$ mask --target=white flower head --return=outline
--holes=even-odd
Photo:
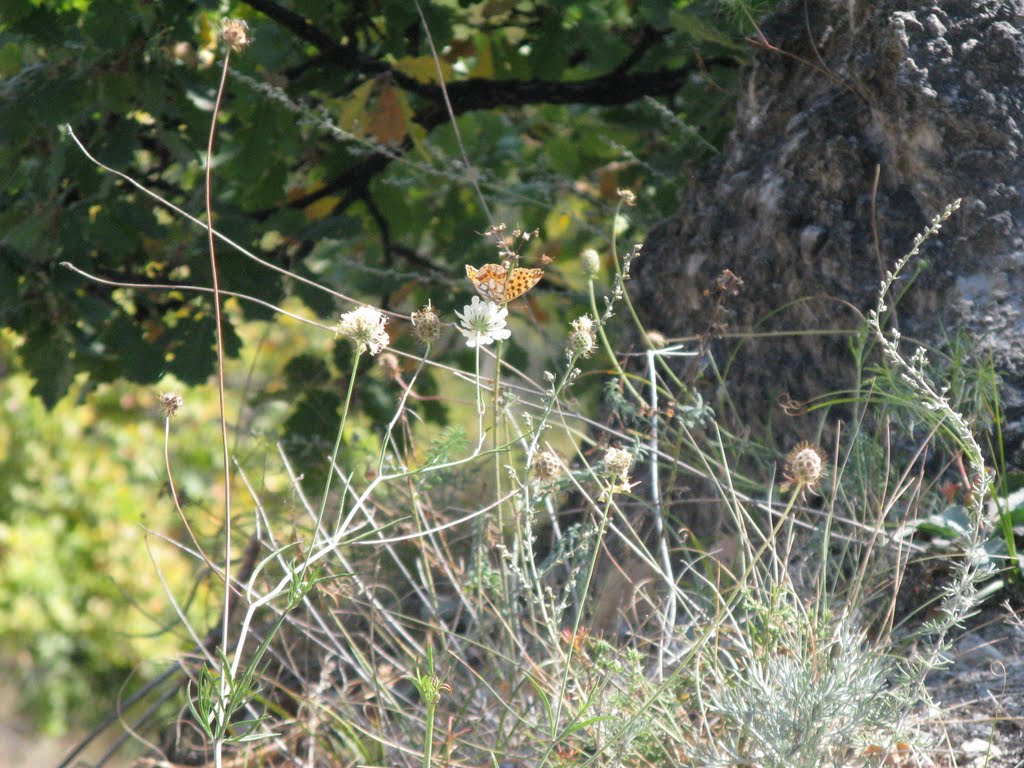
[[[585,315],[578,318],[571,323],[572,332],[570,334],[566,349],[567,356],[571,357],[575,356],[585,358],[590,356],[596,348],[596,341],[595,324],[589,316]]]
[[[375,355],[388,345],[390,340],[385,328],[387,318],[381,311],[369,306],[361,306],[354,310],[343,314],[340,321],[336,327],[336,332],[348,338],[355,343],[359,351],[368,351],[371,355]]]
[[[512,333],[506,327],[506,319],[508,315],[508,309],[490,301],[481,301],[480,297],[473,295],[471,304],[465,306],[462,313],[455,313],[462,322],[459,329],[467,338],[467,347],[490,345],[493,341],[508,339]]]

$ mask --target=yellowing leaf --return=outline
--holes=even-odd
[[[340,201],[340,197],[336,195],[329,195],[320,198],[304,207],[303,211],[309,221],[317,221],[331,214]],[[288,190],[287,196],[288,202],[293,202],[316,192],[324,186],[323,181],[317,181],[303,187],[293,187]]]
[[[367,105],[374,92],[375,81],[369,80],[355,88],[341,103],[337,113],[337,119],[340,127],[358,137],[365,136],[368,121],[367,112]]]
[[[556,239],[565,236],[573,222],[572,216],[568,211],[562,210],[552,210],[546,218],[543,229],[546,237],[550,239]]]
[[[334,195],[330,195],[321,198],[308,205],[304,209],[304,213],[309,221],[316,221],[330,215],[336,207],[341,201],[341,197]]]
[[[390,146],[399,146],[404,142],[409,130],[409,123],[410,111],[401,90],[389,84],[380,91],[376,103],[369,116],[369,132],[379,143]]]
[[[324,185],[324,181],[314,181],[304,186],[292,186],[287,189],[286,198],[289,203],[293,203],[298,200],[307,196],[321,189]]]
[[[437,83],[437,66],[432,56],[421,56],[419,57],[403,57],[394,61],[394,68],[422,83]],[[448,62],[441,59],[440,64],[445,83],[452,79],[452,65]]]

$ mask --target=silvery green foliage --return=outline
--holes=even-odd
[[[719,668],[706,696],[706,720],[719,732],[714,740],[702,740],[701,765],[724,766],[754,764],[768,768],[817,768],[844,765],[852,751],[869,743],[884,744],[893,738],[892,728],[907,703],[887,682],[895,667],[882,650],[867,643],[865,637],[846,620],[838,621],[830,641],[806,625],[792,633],[793,646],[781,645],[765,655],[744,659],[741,668]],[[812,633],[820,635],[812,643]]]

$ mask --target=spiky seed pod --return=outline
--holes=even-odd
[[[827,464],[827,458],[822,449],[818,446],[809,442],[801,442],[792,449],[787,456],[785,468],[786,482],[783,489],[793,486],[805,491],[812,493],[816,492],[817,487],[824,475]]]
[[[543,450],[536,455],[532,464],[531,470],[536,478],[542,482],[549,482],[557,478],[562,473],[562,464],[558,456],[553,452],[549,450]]]
[[[413,332],[420,341],[425,344],[430,344],[439,337],[441,329],[441,322],[438,313],[429,302],[426,306],[412,313],[411,317],[413,328]]]

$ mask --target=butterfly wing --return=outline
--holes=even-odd
[[[539,268],[517,268],[512,271],[505,285],[505,302],[512,301],[519,297],[532,288],[539,282],[543,275],[543,270]]]
[[[478,269],[466,264],[466,276],[473,284],[477,292],[483,299],[500,304],[504,304],[517,298],[536,285],[543,275],[543,270],[538,268],[516,268],[509,274],[504,266],[497,264],[486,264]]]
[[[467,265],[467,276],[474,285],[479,295],[485,300],[501,304],[505,303],[505,288],[507,277],[506,269],[498,264],[485,264],[479,270]]]

